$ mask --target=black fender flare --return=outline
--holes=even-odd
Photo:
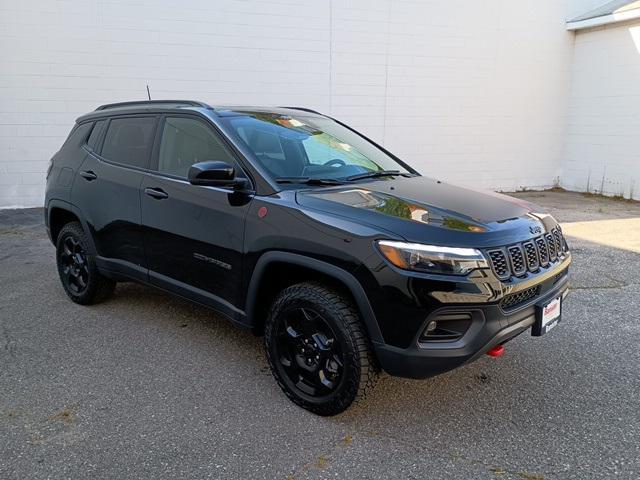
[[[47,221],[46,223],[49,229],[51,225],[51,214],[52,210],[57,208],[71,212],[77,217],[80,222],[82,227],[85,232],[89,242],[90,253],[95,256],[97,255],[97,251],[93,236],[86,220],[80,209],[76,206],[66,201],[58,199],[51,199],[48,203],[46,209]],[[53,244],[55,245],[54,240],[51,238]]]
[[[246,314],[253,324],[258,294],[262,278],[267,267],[274,262],[287,263],[305,267],[336,279],[348,288],[354,298],[367,330],[371,341],[375,344],[383,344],[384,340],[369,300],[362,286],[353,275],[341,268],[329,263],[313,258],[293,253],[280,251],[270,251],[265,253],[259,258],[253,271],[247,292]]]

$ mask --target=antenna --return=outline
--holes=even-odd
[[[151,99],[149,87],[148,83],[146,86],[148,97],[149,102]]]

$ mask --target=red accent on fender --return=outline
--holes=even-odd
[[[263,206],[258,209],[257,214],[259,218],[263,218],[267,215],[268,211],[268,209],[267,208]]]
[[[499,345],[492,348],[486,352],[487,355],[495,358],[499,357],[503,355],[505,351],[505,347],[503,345]]]

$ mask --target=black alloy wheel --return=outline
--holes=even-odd
[[[78,240],[71,236],[67,236],[62,243],[62,251],[60,255],[62,269],[61,272],[64,277],[63,281],[74,294],[78,295],[84,292],[88,286],[89,275],[89,271],[86,257],[86,253]]]
[[[71,300],[77,303],[86,305],[100,302],[109,297],[115,288],[116,282],[101,275],[95,263],[94,257],[90,252],[88,240],[80,223],[76,222],[71,222],[63,226],[58,235],[56,245],[56,255],[58,271],[63,288]]]
[[[315,397],[322,397],[335,391],[343,377],[344,361],[342,350],[334,332],[321,314],[311,308],[296,307],[284,312],[282,321],[277,324],[276,343],[277,358],[284,372],[293,386],[305,394]]]

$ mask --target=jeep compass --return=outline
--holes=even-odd
[[[557,221],[533,204],[504,195],[456,186],[425,177],[381,146],[336,119],[305,108],[215,107],[196,101],[163,100],[107,104],[79,118],[61,149],[53,157],[47,173],[45,220],[50,238],[56,248],[57,269],[66,294],[76,303],[88,305],[107,298],[120,280],[140,282],[204,305],[264,337],[266,356],[277,383],[293,402],[319,415],[335,415],[367,396],[381,370],[398,377],[425,378],[459,367],[486,354],[500,356],[504,344],[526,330],[539,337],[558,325],[568,286],[569,250]]]

